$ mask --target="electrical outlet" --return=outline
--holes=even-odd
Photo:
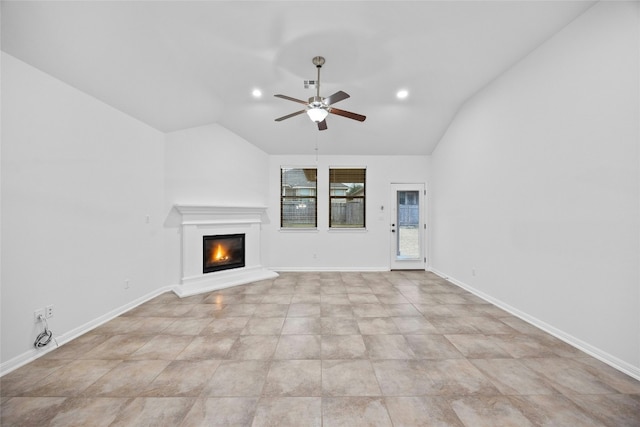
[[[124,284],[124,289],[129,289],[130,285],[130,281],[129,279],[125,279]]]
[[[52,305],[50,305],[45,307],[45,316],[46,318],[50,318],[53,317],[54,313],[54,306]]]
[[[36,323],[40,322],[40,317],[44,318],[45,316],[45,310],[43,309],[38,309],[34,311],[34,323]]]

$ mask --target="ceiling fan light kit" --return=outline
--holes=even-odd
[[[324,109],[321,105],[316,107],[310,108],[307,110],[307,114],[312,121],[317,123],[322,122],[326,118],[329,113],[325,107]]]
[[[366,116],[335,108],[331,105],[350,97],[346,92],[339,91],[326,98],[320,97],[320,70],[326,59],[320,56],[316,56],[311,60],[317,69],[317,80],[314,82],[316,87],[316,96],[309,98],[308,102],[284,95],[278,94],[273,96],[303,104],[307,107],[303,110],[298,111],[276,119],[274,121],[281,121],[301,114],[306,112],[310,119],[314,122],[318,124],[318,130],[327,130],[326,117],[330,113],[363,122],[366,118]]]

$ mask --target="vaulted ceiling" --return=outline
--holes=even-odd
[[[165,133],[217,122],[270,154],[312,154],[317,146],[322,154],[378,155],[431,153],[462,104],[478,91],[594,4],[586,1],[299,1],[69,1],[2,1],[2,50]],[[310,60],[319,54],[327,59],[322,71],[321,95],[327,96],[341,89],[352,96],[335,106],[368,116],[362,123],[334,115],[327,117],[328,130],[320,132],[305,114],[277,123],[273,119],[301,109],[299,104],[273,97],[278,93],[305,100],[315,94],[313,87],[305,89],[302,81],[316,79],[316,69]],[[405,88],[409,94],[405,100],[396,99],[396,92]],[[254,88],[262,92],[260,99],[252,96]]]

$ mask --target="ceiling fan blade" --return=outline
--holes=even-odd
[[[339,91],[335,93],[324,99],[324,103],[327,105],[331,105],[336,103],[342,100],[349,98],[351,96],[346,93],[342,91]]]
[[[306,105],[308,105],[308,102],[306,101],[301,100],[284,95],[280,94],[277,94],[273,96],[288,100]]]
[[[306,112],[306,110],[301,110],[296,112],[274,119],[276,120],[274,121],[282,121],[289,118],[302,114]]]
[[[335,108],[330,108],[329,111],[330,113],[338,115],[352,119],[362,122],[365,121],[366,117],[362,115],[355,113]]]
[[[328,129],[327,128],[327,126],[326,119],[318,123],[318,128],[320,131]]]

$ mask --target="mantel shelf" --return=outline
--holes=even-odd
[[[221,224],[226,223],[230,224],[239,223],[262,223],[262,217],[266,212],[266,206],[233,206],[211,205],[175,205],[176,210],[182,215],[182,225],[209,224]]]

